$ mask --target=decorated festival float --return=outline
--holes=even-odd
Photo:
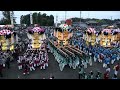
[[[14,48],[16,40],[16,33],[10,30],[11,29],[8,29],[12,27],[7,25],[3,27],[1,27],[5,29],[1,29],[0,32],[0,39],[1,47],[2,51],[10,50],[10,51],[14,50]]]
[[[81,62],[81,58],[83,54],[83,52],[79,50],[79,49],[74,46],[70,45],[69,41],[70,39],[73,35],[73,33],[70,25],[65,24],[61,24],[60,26],[55,28],[54,33],[53,40],[50,40],[49,38],[49,43],[48,45],[51,52],[51,54],[52,52],[55,58],[59,64],[60,69],[62,72],[65,66],[69,66],[71,68],[76,69],[76,66],[77,68],[80,62]]]
[[[91,45],[90,44],[94,46],[96,43],[96,38],[100,38],[96,36],[96,33],[95,28],[88,28],[83,36],[83,38],[86,42],[87,45]]]
[[[29,32],[27,34],[28,38],[32,41],[30,42],[31,44],[31,48],[34,49],[39,49],[43,43],[46,38],[45,35],[44,31],[45,33],[45,30],[39,27],[35,27],[33,28],[27,31]]]

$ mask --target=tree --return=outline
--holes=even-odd
[[[53,15],[47,16],[47,14],[45,13],[41,14],[40,12],[38,13],[35,12],[35,14],[34,12],[32,16],[33,20],[33,24],[39,24],[41,26],[53,26],[54,24],[54,16]],[[23,15],[25,16],[22,15],[20,19],[21,24],[25,24],[29,25],[30,23],[30,16],[28,15]]]
[[[0,22],[3,22],[1,23],[6,25],[7,24],[11,24],[10,13],[10,11],[2,11],[3,17]],[[13,23],[16,23],[15,18],[13,17]],[[12,10],[12,17],[13,15],[14,17],[14,13]]]
[[[33,19],[33,24],[37,24],[38,22],[38,14],[37,13],[33,13],[32,17]]]

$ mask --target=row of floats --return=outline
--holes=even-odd
[[[106,29],[108,28],[101,30],[103,31],[96,31],[95,28],[88,28],[85,32],[84,36],[83,34],[83,39],[85,40],[87,45],[91,44],[92,45],[100,44],[101,46],[106,47],[113,47],[113,44],[119,43],[120,41],[120,29]]]

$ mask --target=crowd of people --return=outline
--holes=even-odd
[[[45,44],[43,44],[40,49],[35,49],[35,50],[28,48],[24,54],[18,57],[20,58],[16,61],[18,61],[18,66],[19,70],[23,69],[23,74],[29,74],[29,72],[34,70],[38,67],[41,69],[46,69],[44,68],[48,67],[48,62],[49,58],[48,60],[48,55]]]
[[[120,65],[118,64],[120,63],[116,64],[113,68],[114,73],[112,74],[112,78],[111,77],[110,73],[111,75],[111,70],[110,66],[107,67],[105,72],[103,73],[99,71],[97,71],[93,72],[92,70],[87,74],[85,71],[84,65],[82,63],[79,67],[79,73],[78,71],[79,75],[79,79],[114,79],[118,79],[118,72],[120,69]]]
[[[18,55],[16,51],[17,50],[12,51],[6,50],[8,51],[0,51],[0,76],[3,77],[3,72],[2,74],[3,69],[7,67],[9,69],[11,67],[10,64],[11,62],[16,60],[17,59],[17,55]]]
[[[114,48],[109,48],[103,47],[99,45],[93,45],[95,46],[89,45],[87,45],[85,40],[84,39],[80,37],[78,38],[74,37],[73,42],[74,45],[77,46],[80,50],[85,52],[88,56],[86,59],[86,56],[82,62],[83,68],[87,68],[87,64],[90,64],[88,65],[92,66],[93,61],[96,62],[101,63],[106,70],[105,75],[104,73],[104,78],[106,78],[111,71],[110,72],[111,67],[110,66],[114,64],[116,62],[120,60],[120,52],[118,48],[120,47],[118,45],[120,44],[116,44],[116,47]],[[116,64],[113,69],[114,69],[114,77],[118,78],[117,77],[117,75],[119,68],[119,64]]]

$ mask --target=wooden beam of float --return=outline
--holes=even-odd
[[[70,50],[70,51],[82,56],[82,53],[74,49],[69,46],[66,46],[66,48]]]
[[[61,50],[65,52],[71,56],[75,57],[75,54],[68,50],[64,48],[61,48]]]
[[[69,55],[63,51],[59,48],[58,49],[58,50],[60,53],[61,54],[68,58],[69,58]]]
[[[48,40],[51,44],[52,46],[56,48],[59,52],[61,54],[65,56],[65,57],[69,57],[68,54],[67,54],[61,50],[61,49],[54,45],[52,41],[49,39]]]
[[[74,49],[79,52],[84,54],[87,55],[86,53],[78,49],[73,46],[70,45],[70,47]]]

